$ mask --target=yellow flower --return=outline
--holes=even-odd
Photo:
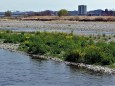
[[[26,44],[27,44],[30,42],[28,41],[23,42]]]
[[[66,39],[72,39],[74,37],[72,36],[66,36]]]
[[[29,39],[31,37],[27,36],[26,35],[26,39]]]

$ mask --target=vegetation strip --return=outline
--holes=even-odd
[[[106,71],[104,70],[108,70],[106,68],[97,66],[97,68],[93,67],[95,66],[89,66],[92,65],[100,65],[104,66],[106,65],[110,66],[115,67],[115,42],[109,42],[107,43],[106,41],[94,40],[94,38],[92,37],[86,37],[73,35],[72,33],[70,34],[62,33],[58,33],[38,32],[34,32],[28,33],[20,32],[2,31],[0,33],[0,38],[1,42],[6,43],[20,44],[19,45],[19,50],[26,52],[29,54],[36,55],[41,55],[50,56],[58,58],[62,60],[68,61],[70,61],[65,63],[74,64],[74,66],[76,62],[77,64],[81,63],[85,63],[81,66],[88,68],[92,70],[97,69],[97,71],[102,71],[100,70],[101,68],[103,72],[115,73],[115,71],[113,70],[109,71],[111,70]],[[88,65],[85,65],[86,64]]]

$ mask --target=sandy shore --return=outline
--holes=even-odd
[[[18,20],[13,21],[9,20],[11,21],[0,21],[0,28],[31,28],[45,30],[72,30],[87,31],[92,31],[103,32],[101,31],[105,32],[103,31],[107,32],[111,32],[115,33],[115,22],[86,22],[70,21],[16,21]]]

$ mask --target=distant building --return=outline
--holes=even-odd
[[[42,16],[55,16],[57,12],[56,11],[46,10],[44,11],[39,12],[35,15]]]
[[[5,12],[0,12],[0,17],[4,17],[5,16]]]
[[[78,15],[78,11],[68,11],[68,15],[71,16],[77,16]]]
[[[78,8],[78,15],[87,15],[87,6],[85,5],[79,5]]]
[[[102,16],[115,16],[115,11],[110,10],[106,9],[104,9],[106,10],[102,12]]]
[[[25,13],[24,12],[16,11],[14,12],[12,12],[12,17],[21,17],[25,15]]]
[[[99,9],[95,10],[93,10],[88,12],[87,15],[90,16],[102,16],[102,14],[103,10]]]
[[[110,10],[106,9],[105,10],[97,9],[98,10],[93,10],[88,12],[87,15],[90,16],[115,16],[115,11]]]

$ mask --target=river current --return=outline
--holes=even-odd
[[[30,59],[32,58],[26,55],[22,54],[21,54],[17,52],[13,52],[6,50],[0,49],[0,86],[115,86],[115,76],[111,75],[107,75],[99,74],[92,73],[82,69],[80,69],[74,66],[70,66],[65,64],[61,62],[57,62],[50,60],[45,60],[37,59],[39,60]]]

